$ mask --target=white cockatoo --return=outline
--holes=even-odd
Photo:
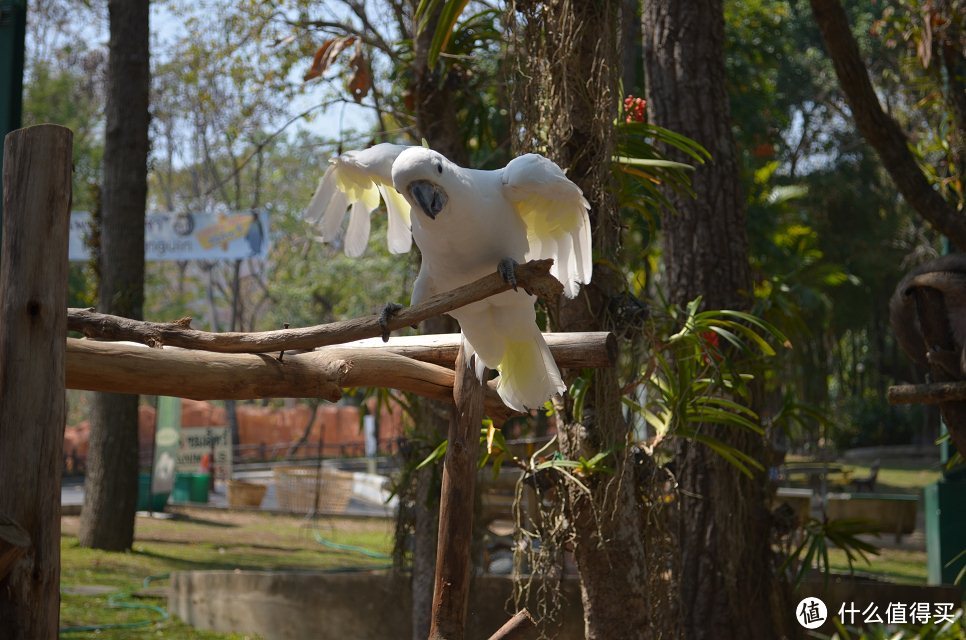
[[[422,262],[412,295],[412,304],[469,283],[499,270],[514,286],[513,265],[530,259],[553,258],[552,274],[563,284],[565,294],[572,299],[592,275],[592,254],[588,204],[581,191],[556,164],[541,155],[527,154],[511,160],[503,169],[487,171],[462,168],[429,148],[381,143],[365,150],[351,151],[332,159],[304,215],[318,226],[321,241],[331,241],[339,235],[347,208],[352,211],[343,242],[346,255],[361,256],[368,241],[371,214],[383,199],[388,216],[388,245],[391,253],[409,252],[413,238],[422,252]],[[474,361],[478,377],[487,368],[498,371],[497,391],[507,406],[519,411],[539,406],[566,387],[536,322],[535,297],[516,288],[450,312],[460,325],[468,364]]]

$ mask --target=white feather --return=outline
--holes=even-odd
[[[568,179],[563,171],[551,161],[535,154],[528,154],[514,159],[504,168],[501,180],[505,188],[506,196],[514,205],[527,226],[530,249],[527,254],[528,259],[553,259],[555,263],[550,272],[564,285],[566,296],[573,298],[579,291],[579,285],[589,283],[592,275],[592,248],[588,213],[589,205],[578,186]]]
[[[344,222],[346,210],[351,207],[352,212],[344,243],[346,254],[355,257],[362,255],[369,237],[371,212],[378,207],[380,196],[386,203],[389,225],[387,241],[391,253],[406,253],[411,248],[412,240],[409,228],[409,204],[390,186],[392,162],[406,146],[383,143],[366,149],[351,151],[332,159],[303,215],[305,219],[314,224],[319,232],[314,238],[323,242],[330,242],[338,238]]]
[[[353,204],[351,208],[349,224],[345,239],[345,254],[350,257],[360,257],[365,251],[369,236],[371,223],[370,220],[371,209],[362,201],[358,201]]]
[[[410,251],[412,243],[412,238],[410,222],[410,207],[403,197],[392,187],[379,184],[379,191],[386,205],[388,218],[387,244],[390,252],[394,254],[402,254]]]
[[[322,217],[320,225],[321,236],[327,241],[331,241],[337,238],[341,229],[349,203],[347,198],[341,191],[336,191],[331,197]]]

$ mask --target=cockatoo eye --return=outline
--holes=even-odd
[[[441,163],[437,163],[436,167],[439,174],[442,174],[443,172],[443,168]]]

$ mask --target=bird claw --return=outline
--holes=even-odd
[[[498,264],[497,271],[506,283],[510,285],[516,292],[517,289],[517,282],[515,274],[515,269],[518,264],[513,258],[502,258]]]
[[[389,323],[393,316],[401,310],[403,306],[397,303],[389,302],[384,307],[379,317],[379,324],[382,329],[381,337],[383,342],[388,342],[390,332]]]
[[[504,281],[512,287],[514,291],[518,291],[518,283],[515,272],[516,268],[520,265],[513,259],[508,257],[502,259],[498,265],[497,272],[500,274]],[[524,285],[524,290],[528,295],[533,295],[532,291]]]

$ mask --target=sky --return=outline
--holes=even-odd
[[[375,119],[371,109],[358,105],[347,103],[315,111],[311,120],[300,120],[291,126],[292,133],[304,130],[329,138],[338,138],[339,129],[347,131],[365,131],[374,127]],[[180,21],[165,2],[154,2],[152,6],[151,22],[152,40],[163,44],[177,37],[180,31]],[[293,101],[289,110],[292,115],[306,111],[322,100],[321,91],[308,90]],[[306,60],[306,65],[294,68],[290,78],[292,83],[300,83],[302,74],[310,61]],[[331,7],[335,3],[323,3],[323,7]],[[330,18],[337,19],[339,15],[333,14]]]
[[[28,70],[31,56],[51,58],[54,51],[73,38],[79,38],[87,42],[91,48],[106,47],[108,38],[106,10],[98,4],[86,6],[70,0],[30,0],[28,7],[27,44]],[[315,112],[311,121],[300,120],[289,127],[293,133],[303,129],[330,138],[338,138],[340,129],[347,131],[367,131],[375,125],[375,119],[371,109],[351,104],[337,105]],[[150,22],[152,35],[152,47],[162,47],[176,38],[180,32],[180,19],[172,10],[172,2],[152,1]],[[320,91],[308,90],[293,101],[290,110],[291,115],[305,111],[322,99]],[[334,20],[341,17],[335,12],[340,3],[322,3],[321,7],[326,17]],[[301,83],[301,76],[310,61],[306,60],[306,64],[293,70],[292,83]]]

